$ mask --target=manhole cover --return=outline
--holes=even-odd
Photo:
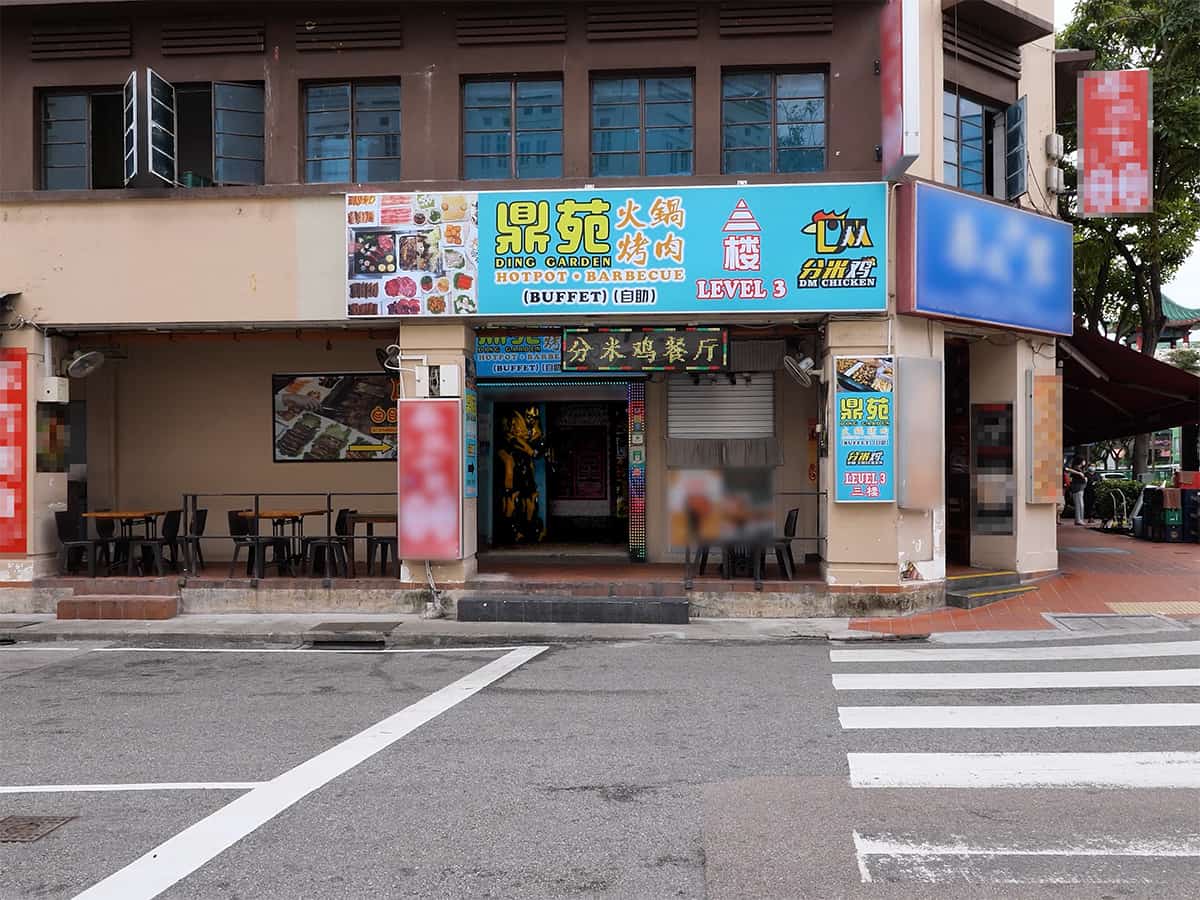
[[[1157,615],[1077,614],[1045,614],[1047,618],[1058,628],[1069,631],[1106,633],[1121,632],[1141,632],[1163,630],[1172,630],[1182,628],[1181,624]]]
[[[339,634],[348,634],[361,632],[378,633],[389,633],[402,624],[400,620],[391,620],[379,621],[370,620],[366,621],[346,622],[326,622],[315,625],[308,631],[312,632],[325,632]]]
[[[30,842],[38,840],[67,822],[75,818],[74,816],[59,817],[55,816],[10,816],[0,820],[0,842]]]

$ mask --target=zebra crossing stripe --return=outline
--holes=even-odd
[[[1200,668],[1183,669],[1083,671],[989,672],[898,672],[833,674],[833,687],[838,690],[902,691],[1010,690],[1064,688],[1144,687],[1200,687]]]
[[[1200,752],[1101,752],[1097,753],[847,753],[851,786],[867,788],[972,788],[1092,787],[1105,788],[1200,788]]]
[[[1100,704],[1001,706],[886,706],[838,707],[839,719],[843,729],[1002,729],[1193,727],[1200,726],[1200,703],[1151,703],[1147,704]]]
[[[1200,641],[1164,641],[1160,642],[1075,646],[1034,646],[1012,647],[847,649],[830,649],[830,660],[835,663],[918,662],[960,662],[983,661],[1107,659],[1119,659],[1186,656],[1200,656]]]

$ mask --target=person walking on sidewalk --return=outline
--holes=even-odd
[[[1074,509],[1074,525],[1084,525],[1084,514],[1085,506],[1084,499],[1087,481],[1084,471],[1084,460],[1080,457],[1076,457],[1073,461],[1071,466],[1064,467],[1065,471],[1070,477],[1069,489],[1073,499]]]
[[[1101,480],[1101,476],[1093,464],[1089,463],[1084,470],[1086,484],[1084,490],[1085,518],[1090,525],[1096,517],[1096,506],[1097,486]]]

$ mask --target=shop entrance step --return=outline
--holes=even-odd
[[[952,575],[948,575],[946,579],[946,588],[948,592],[961,593],[994,589],[1010,585],[1019,585],[1021,581],[1020,576],[1015,570],[993,570],[978,568],[974,568],[967,571]]]
[[[158,596],[111,594],[89,594],[58,600],[56,613],[58,619],[149,620],[164,620],[173,618],[179,614],[179,599],[175,596]]]
[[[686,597],[653,596],[649,597],[593,597],[541,595],[525,596],[499,592],[493,593],[473,592],[456,600],[457,617],[458,621],[493,622],[604,623],[611,624],[639,623],[644,624],[688,624],[688,601]]]
[[[1016,584],[998,588],[967,591],[947,591],[946,598],[946,606],[964,609],[975,609],[988,604],[1037,590],[1037,585],[1023,585]]]

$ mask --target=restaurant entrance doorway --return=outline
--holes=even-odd
[[[569,552],[571,548],[603,548],[622,552],[629,540],[629,450],[626,382],[607,379],[592,382],[550,380],[479,384],[480,422],[480,547],[492,549]]]

